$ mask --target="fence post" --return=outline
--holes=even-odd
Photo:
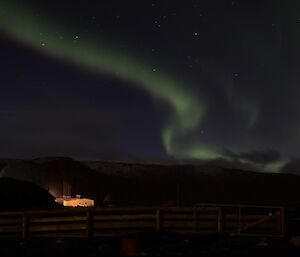
[[[241,220],[242,216],[241,218],[242,212],[242,208],[239,204],[238,209],[238,235],[241,235],[241,228],[242,230],[241,225]]]
[[[86,235],[88,239],[92,239],[94,235],[93,226],[93,214],[91,210],[88,210],[86,213]]]
[[[26,241],[29,237],[30,227],[30,221],[29,217],[26,213],[22,213],[22,240]]]
[[[223,223],[225,222],[223,208],[221,207],[219,207],[218,214],[218,233],[223,233],[225,224]]]
[[[283,206],[281,209],[281,231],[283,237],[285,233],[285,209]]]
[[[158,234],[162,232],[163,228],[163,211],[161,209],[157,209],[156,212],[156,231]]]
[[[280,210],[276,212],[277,220],[277,232],[278,234],[283,236],[284,234],[284,226],[285,222],[284,213],[284,208],[280,208]]]

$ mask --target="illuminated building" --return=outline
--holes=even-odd
[[[56,202],[57,202],[67,207],[94,207],[94,200],[92,199],[85,198],[81,198],[80,194],[75,196],[77,197],[73,198],[69,196],[65,196],[57,198],[56,197]]]

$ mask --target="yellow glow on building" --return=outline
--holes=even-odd
[[[70,199],[66,199],[63,201],[63,205],[69,207],[94,207],[94,200],[85,198],[68,198]]]
[[[94,207],[94,200],[92,199],[85,198],[81,198],[81,195],[76,195],[75,199],[70,196],[68,196],[64,195],[64,196],[56,198],[56,200],[55,201],[65,206],[70,207]]]

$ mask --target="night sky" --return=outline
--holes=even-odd
[[[249,169],[276,171],[299,167],[300,145],[300,1],[253,0],[245,1],[210,0],[112,1],[63,0],[33,1],[0,0],[0,156],[16,158],[34,158],[42,156],[68,156],[78,159],[93,159],[179,163],[203,163]]]

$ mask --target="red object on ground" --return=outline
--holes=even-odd
[[[140,243],[139,239],[135,238],[124,238],[126,239],[122,239],[121,244],[122,248],[122,252],[124,255],[135,256],[140,256],[141,254]]]

